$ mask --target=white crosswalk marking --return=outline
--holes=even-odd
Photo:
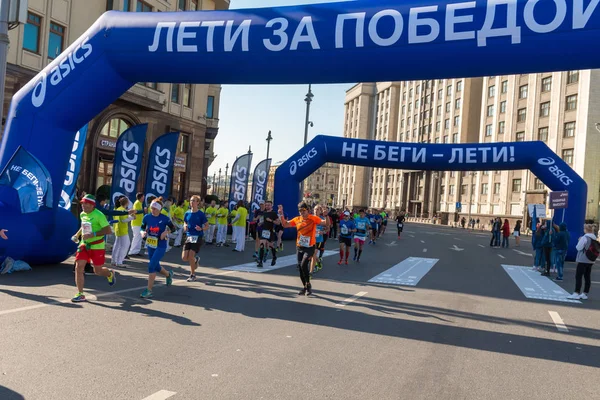
[[[175,392],[168,391],[166,390],[161,390],[143,399],[144,400],[165,400],[175,395],[177,393]]]
[[[389,269],[370,279],[368,282],[390,284],[397,285],[416,286],[419,282],[431,269],[439,260],[430,258],[410,257],[395,265]]]
[[[501,265],[505,271],[524,294],[526,298],[532,299],[553,301],[575,303],[581,303],[580,301],[568,299],[569,293],[563,289],[551,280],[546,277],[540,275],[540,273],[532,270],[531,267],[508,265]]]
[[[278,269],[294,265],[297,265],[297,258],[296,254],[286,256],[277,258],[276,266],[270,266],[270,260],[267,261],[262,268],[257,267],[256,262],[251,262],[243,264],[222,268],[220,269],[226,270],[247,272],[260,273],[269,272]],[[323,257],[327,257],[335,254],[339,254],[339,251],[325,250]]]

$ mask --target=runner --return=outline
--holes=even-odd
[[[340,262],[339,260],[338,265],[342,264],[344,257],[344,249],[345,251],[345,264],[348,265],[348,259],[350,251],[352,244],[352,236],[353,232],[356,232],[356,227],[354,221],[350,220],[350,214],[347,210],[343,215],[343,219],[339,222],[340,232],[339,238],[340,246]]]
[[[405,220],[405,216],[403,212],[402,212],[397,215],[395,220],[397,224],[398,235],[398,239],[402,238],[401,237],[401,234],[403,230]]]
[[[116,281],[116,275],[114,271],[104,267],[105,259],[105,240],[104,236],[113,232],[107,220],[105,215],[96,209],[96,200],[94,196],[87,194],[82,198],[81,203],[83,210],[80,215],[81,223],[81,228],[72,238],[75,242],[80,235],[81,237],[75,258],[76,262],[76,267],[75,280],[78,292],[72,299],[72,302],[85,302],[86,298],[83,292],[84,288],[84,268],[89,261],[93,266],[94,274],[101,276],[106,277],[110,286],[114,285]]]
[[[370,227],[370,239],[369,244],[374,244],[376,240],[376,236],[378,231],[378,227],[377,222],[375,218],[375,210],[367,210],[366,218],[369,220]]]
[[[318,205],[314,207],[314,215],[320,218],[325,224],[317,226],[316,231],[315,239],[316,243],[316,250],[311,261],[310,270],[311,278],[314,271],[319,272],[322,268],[322,255],[324,251],[325,242],[327,234],[329,223],[329,219],[323,216],[323,210],[322,206]],[[320,258],[316,251],[320,252],[321,257]]]
[[[125,258],[130,245],[129,230],[129,222],[135,220],[135,209],[132,214],[116,216],[115,218],[117,222],[114,225],[115,243],[112,250],[111,259],[111,266],[116,267],[125,268],[124,261]],[[119,206],[115,211],[127,211],[130,202],[127,197],[123,196],[118,200]]]
[[[385,234],[388,222],[388,215],[386,211],[382,210],[381,214],[380,214],[382,218],[382,224],[380,227],[380,236],[384,234]]]
[[[366,217],[365,211],[362,208],[359,212],[359,217],[355,218],[354,222],[356,226],[356,232],[354,235],[354,245],[355,243],[354,252],[354,256],[353,260],[359,263],[365,241],[369,230],[371,226],[370,221]]]
[[[183,200],[179,200],[173,207],[172,218],[172,222],[175,226],[177,231],[174,242],[174,247],[178,248],[182,246],[181,242],[183,238],[183,222],[184,224],[183,218],[185,213],[184,202]]]
[[[283,245],[282,238],[284,231],[284,229],[280,223],[279,225],[275,225],[275,232],[277,236],[277,251],[283,251]]]
[[[227,219],[229,212],[226,206],[226,202],[222,201],[217,211],[217,242],[216,247],[227,246],[229,245],[226,243],[227,233]]]
[[[160,262],[166,251],[167,247],[168,235],[176,229],[170,218],[161,213],[163,205],[160,197],[151,203],[150,207],[151,213],[147,214],[143,217],[141,235],[146,238],[146,245],[148,252],[149,263],[148,266],[148,286],[140,295],[141,298],[149,298],[153,297],[152,291],[157,272],[166,277],[166,283],[168,287],[172,284],[173,276],[173,271],[168,271],[161,266]]]
[[[308,205],[303,202],[298,205],[298,209],[300,216],[296,217],[289,221],[285,220],[283,206],[278,205],[278,214],[283,228],[296,227],[297,231],[297,256],[300,278],[303,284],[303,288],[298,295],[312,295],[312,286],[310,282],[309,267],[309,263],[315,252],[315,239],[317,226],[325,224],[319,217],[309,214]]]
[[[211,245],[215,243],[214,240],[214,235],[217,221],[216,218],[218,210],[217,209],[215,200],[212,200],[209,207],[207,207],[205,211],[205,215],[208,220],[209,226],[207,233],[205,242],[207,245]]]
[[[271,266],[275,266],[277,257],[275,247],[273,243],[276,239],[276,235],[274,231],[275,226],[280,225],[281,223],[275,211],[273,211],[273,205],[271,201],[265,201],[265,210],[262,215],[263,221],[260,237],[260,248],[257,260],[257,267],[262,268],[263,266],[263,262],[266,261],[266,254],[271,248],[272,258]]]
[[[260,246],[260,240],[263,222],[264,222],[265,202],[260,200],[259,205],[259,209],[254,210],[253,214],[253,218],[250,224],[250,228],[251,236],[255,241],[255,253],[253,254],[253,258],[256,258],[258,263],[259,259],[258,258]]]
[[[190,266],[190,275],[187,281],[191,282],[196,280],[195,272],[200,260],[198,254],[201,246],[204,233],[209,227],[208,221],[204,213],[198,209],[200,202],[200,197],[196,195],[193,195],[190,200],[191,210],[187,211],[184,217],[184,230],[186,233],[186,238],[182,253],[182,261],[188,261]]]

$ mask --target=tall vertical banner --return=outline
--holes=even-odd
[[[52,182],[50,174],[43,164],[34,156],[22,147],[19,146],[0,175],[0,185],[11,187],[17,191],[20,204],[20,209],[22,214],[36,212],[43,208],[50,209],[53,207],[52,193]]]
[[[152,145],[149,154],[148,166],[146,173],[145,191],[146,198],[150,196],[166,198],[170,193],[171,188],[176,151],[180,132],[170,132],[159,137]]]
[[[69,210],[71,207],[71,203],[76,191],[76,185],[82,162],[83,152],[85,145],[89,124],[86,124],[76,133],[68,166],[59,203],[59,207]]]
[[[253,176],[252,192],[251,201],[251,211],[253,211],[260,208],[260,201],[267,201],[267,196],[266,191],[268,179],[268,175],[271,164],[271,159],[265,159],[258,164],[255,168]]]
[[[240,200],[246,201],[247,187],[248,187],[249,175],[252,159],[252,153],[248,153],[238,158],[237,158],[232,167],[228,205],[230,212]]]
[[[117,200],[124,195],[129,199],[132,205],[136,200],[136,188],[142,165],[142,159],[148,124],[141,124],[131,127],[120,135],[116,145],[115,161],[114,161],[111,191],[111,207],[116,209],[119,205]]]

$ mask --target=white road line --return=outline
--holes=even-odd
[[[414,238],[416,236],[412,235],[409,234],[410,237]]]
[[[558,313],[554,311],[548,311],[552,319],[558,330],[558,331],[563,332],[570,332],[564,323],[564,322]]]
[[[427,252],[427,248],[424,248],[423,251],[424,253]]]
[[[477,245],[480,247],[485,248],[485,246],[480,244]]]
[[[169,398],[175,395],[177,393],[165,390],[160,390],[160,391],[153,394],[143,399],[144,400],[164,400]]]
[[[460,241],[462,241],[462,239],[454,237],[453,239]]]
[[[344,307],[344,306],[353,302],[363,296],[367,294],[369,292],[361,292],[363,291],[359,292],[353,296],[336,305],[336,306],[340,307]]]
[[[425,243],[425,241],[423,240],[421,240],[421,243]]]
[[[505,257],[503,255],[499,254],[498,255],[499,257],[503,259],[505,259]]]

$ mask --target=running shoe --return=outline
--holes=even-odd
[[[254,252],[253,256],[251,257],[255,258],[258,258],[258,252]]]
[[[304,288],[300,291],[299,291],[298,295],[306,295],[306,288]]]
[[[166,284],[167,286],[171,286],[173,281],[173,275],[174,275],[172,270],[169,271],[169,275],[166,279]]]
[[[345,265],[348,265],[348,261],[347,258],[345,261]]]
[[[341,265],[342,265],[343,260],[340,259],[338,263],[336,264]]]
[[[198,266],[200,266],[200,258],[199,256],[195,256],[195,261]]]
[[[82,293],[78,293],[70,300],[73,302],[85,302],[87,301],[85,295]]]
[[[276,263],[277,258],[275,257],[274,256],[271,262],[271,266],[274,266]]]
[[[263,263],[262,262],[258,262],[257,264],[257,268],[263,268]]]
[[[116,274],[114,270],[111,270],[111,277],[110,275],[107,279],[110,286],[113,286],[116,282]]]
[[[187,279],[187,280],[185,281],[190,282],[196,281],[196,276],[194,275],[190,275]]]
[[[142,298],[149,298],[153,297],[153,293],[147,289],[144,289],[140,296]]]

